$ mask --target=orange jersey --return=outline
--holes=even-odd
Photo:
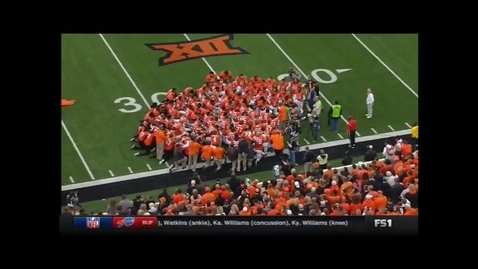
[[[201,153],[201,157],[205,160],[210,160],[213,154],[213,147],[209,145],[205,145],[207,146],[202,147]]]
[[[226,71],[222,71],[219,76],[220,76],[220,78],[224,81],[231,81],[232,75],[232,73],[228,71]],[[225,73],[227,72],[227,74]]]
[[[255,137],[254,140],[254,150],[261,151],[263,150],[263,145],[264,141],[263,140],[261,137]]]
[[[212,135],[210,136],[211,140],[211,145],[218,147],[220,145],[221,141],[221,137],[218,135]]]
[[[219,160],[222,159],[225,153],[225,150],[221,147],[214,147],[213,151],[213,155],[215,159]]]

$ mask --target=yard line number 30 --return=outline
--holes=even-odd
[[[124,106],[123,108],[119,108],[118,111],[125,113],[135,113],[141,111],[143,108],[141,104],[137,103],[136,99],[132,97],[121,97],[114,100],[114,104],[120,104]],[[336,74],[332,71],[328,69],[316,69],[311,72],[311,76],[317,81],[322,84],[328,84],[335,83],[338,79]],[[167,94],[164,92],[158,92],[151,95],[151,102],[160,103],[160,96],[164,96]],[[277,77],[278,81],[290,75],[288,74],[282,74]],[[327,79],[321,78],[318,73],[323,73],[329,78]]]

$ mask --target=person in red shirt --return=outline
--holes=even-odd
[[[349,148],[353,148],[355,147],[355,139],[357,126],[357,122],[354,118],[353,116],[349,116],[349,122],[347,126],[347,131],[350,142]]]

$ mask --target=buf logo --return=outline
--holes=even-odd
[[[233,34],[227,34],[209,38],[182,42],[155,44],[144,44],[148,47],[156,51],[158,50],[167,52],[167,54],[159,59],[159,66],[167,65],[184,61],[202,58],[217,56],[248,54],[250,53],[239,47],[234,47],[230,42],[235,39]]]

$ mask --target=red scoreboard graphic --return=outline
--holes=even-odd
[[[153,229],[157,228],[157,226],[158,222],[157,217],[113,217],[113,228],[116,229]]]

